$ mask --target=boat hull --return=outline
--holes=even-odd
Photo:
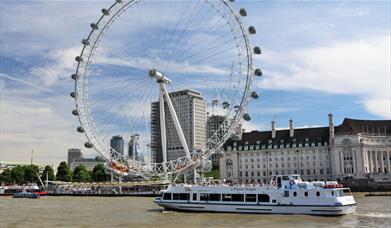
[[[201,212],[216,212],[239,213],[248,213],[271,214],[299,214],[316,215],[333,216],[337,216],[349,214],[355,212],[356,204],[344,205],[339,206],[313,205],[263,205],[227,204],[198,203],[188,202],[166,202],[158,200],[153,201],[158,205],[168,210],[186,211]]]

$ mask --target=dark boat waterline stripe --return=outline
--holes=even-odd
[[[262,209],[248,208],[236,208],[236,210],[245,210],[260,211],[272,211],[272,209]]]
[[[317,212],[340,212],[344,210],[312,210],[310,211]]]
[[[203,209],[206,207],[196,206],[179,206],[179,208],[192,208],[199,209]]]

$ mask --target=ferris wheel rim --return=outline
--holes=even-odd
[[[98,35],[94,38],[96,30],[91,23],[92,28],[87,38],[87,42],[93,41],[93,45],[89,51],[87,43],[84,45],[79,58],[84,58],[86,51],[88,55],[87,61],[83,64],[83,60],[78,61],[76,75],[83,77],[82,84],[83,91],[80,88],[78,82],[79,80],[75,80],[75,88],[76,96],[75,100],[79,123],[83,127],[84,133],[88,140],[99,154],[103,156],[108,162],[112,162],[114,158],[106,156],[108,155],[101,143],[103,140],[98,139],[99,130],[96,126],[96,124],[91,116],[89,105],[90,105],[86,95],[88,92],[88,77],[86,77],[86,71],[96,48],[96,44],[103,35],[109,25],[117,18],[115,15],[119,15],[125,12],[125,7],[128,7],[140,1],[134,0],[126,1],[126,5],[123,1],[117,1],[108,8],[109,11],[120,4],[123,4],[99,30]],[[251,47],[246,30],[239,16],[231,6],[229,1],[221,0],[228,8],[234,16],[243,36],[246,48],[247,62],[246,84],[242,98],[240,102],[239,108],[224,137],[211,148],[204,152],[199,159],[194,160],[182,168],[184,169],[197,163],[203,158],[213,153],[224,144],[240,121],[242,117],[250,97],[250,89],[253,79],[253,60]],[[100,27],[100,23],[107,17],[104,13],[94,25]],[[138,161],[137,161],[135,165],[148,165]],[[184,158],[178,158],[179,161]],[[79,73],[84,70],[83,74]],[[81,90],[83,93],[78,94]],[[167,173],[166,171],[162,173]]]

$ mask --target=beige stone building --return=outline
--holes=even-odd
[[[275,122],[272,122],[272,131],[255,131],[243,133],[241,141],[228,140],[224,147],[224,154],[220,161],[220,178],[228,181],[237,182],[267,182],[271,175],[286,174],[300,174],[304,180],[322,180],[354,178],[359,179],[371,177],[377,179],[391,179],[390,165],[391,159],[391,120],[356,120],[346,118],[340,126],[334,126],[332,114],[329,114],[329,127],[305,128],[294,129],[292,120],[290,120],[289,129],[276,130]]]

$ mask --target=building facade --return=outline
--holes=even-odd
[[[110,141],[110,145],[111,149],[110,150],[112,158],[116,153],[118,153],[124,156],[124,141],[122,137],[118,135],[117,136],[113,136]]]
[[[359,179],[364,178],[391,179],[390,169],[391,153],[391,121],[380,121],[345,119],[341,125],[334,127],[332,114],[329,114],[329,127],[306,128],[294,129],[292,120],[290,120],[289,129],[276,130],[275,122],[272,122],[272,131],[255,131],[243,133],[241,141],[228,140],[224,147],[224,154],[220,161],[220,178],[234,182],[259,182],[267,183],[271,175],[286,174],[300,174],[304,180],[322,180],[354,178]]]
[[[67,163],[70,168],[71,163],[77,160],[79,160],[83,158],[83,155],[80,149],[76,148],[70,148],[72,149],[68,149],[67,162],[69,163]]]
[[[73,149],[68,149],[68,167],[73,171],[76,167],[80,165],[84,165],[88,171],[92,171],[95,166],[99,164],[104,164],[104,160],[103,159],[99,157],[93,158],[85,158],[84,159],[83,154],[80,149],[72,148]]]
[[[183,90],[181,91],[173,92],[169,94],[181,126],[190,151],[201,149],[205,149],[206,131],[206,104],[201,94],[198,92],[190,90]],[[159,102],[153,102],[151,105],[151,150],[152,162],[162,162],[163,158],[161,145],[160,114]],[[165,120],[167,144],[167,160],[173,160],[179,157],[185,156],[185,153],[178,136],[166,102],[165,103],[165,114],[166,120]]]
[[[213,136],[217,138],[217,139],[221,139],[228,128],[228,122],[224,120],[228,117],[227,116],[217,115],[212,115],[207,117],[207,132],[206,137],[207,135],[207,140],[211,139]],[[214,163],[212,164],[218,164],[219,160],[222,156],[222,151],[217,151],[217,152],[211,155],[209,159]],[[217,136],[214,136],[214,134],[217,134]]]

